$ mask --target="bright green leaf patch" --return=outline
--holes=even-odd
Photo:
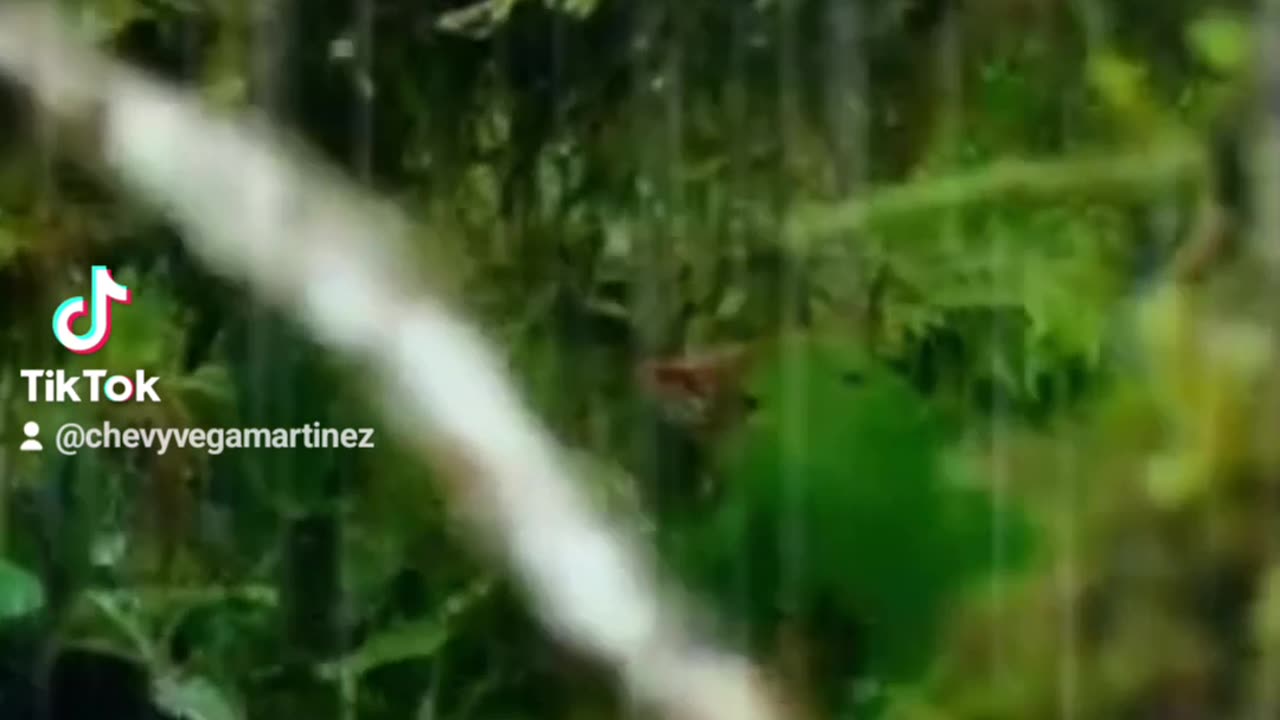
[[[1238,17],[1218,12],[1207,14],[1192,22],[1187,28],[1187,43],[1199,59],[1215,71],[1230,75],[1238,73],[1255,54],[1254,36],[1249,26]]]
[[[42,609],[46,603],[45,591],[39,579],[22,568],[4,559],[0,559],[0,621],[6,621],[29,615]]]

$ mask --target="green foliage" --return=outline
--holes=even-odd
[[[997,535],[990,496],[980,487],[948,473],[943,461],[944,429],[924,397],[864,350],[836,338],[806,337],[783,339],[745,383],[753,410],[725,442],[720,468],[721,496],[712,514],[679,536],[706,587],[741,595],[742,610],[754,633],[784,623],[800,623],[815,641],[854,646],[853,666],[830,668],[828,681],[848,678],[855,668],[866,679],[893,684],[917,678],[928,666],[946,608],[976,580],[988,573],[1008,572],[1028,559],[1030,529],[1020,511],[1011,508],[1002,521],[1009,554],[1000,568],[990,554]]]
[[[1256,50],[1251,32],[1238,16],[1217,12],[1211,12],[1197,19],[1187,27],[1188,43],[1202,60],[1215,71],[1230,75],[1237,74],[1245,70],[1248,63],[1254,56]]]
[[[236,703],[226,697],[224,693],[206,679],[198,677],[188,678],[162,677],[156,681],[154,696],[157,707],[170,715],[188,720],[242,720],[244,716],[243,711],[236,707]]]
[[[0,560],[0,622],[22,617],[42,609],[45,604],[44,590],[39,580],[24,569],[7,561]]]
[[[79,0],[71,5],[93,36],[233,110],[261,100],[293,131],[405,206],[419,223],[424,263],[492,327],[517,375],[603,505],[651,529],[708,603],[773,666],[789,666],[795,636],[811,671],[783,667],[832,712],[885,704],[903,717],[1050,718],[1076,676],[1081,717],[1225,717],[1222,707],[1169,708],[1170,689],[1198,680],[1244,707],[1254,647],[1278,647],[1266,555],[1270,494],[1249,462],[1237,473],[1197,467],[1198,498],[1170,511],[1151,496],[1152,460],[1188,438],[1267,423],[1205,423],[1199,406],[1134,374],[1131,299],[1191,228],[1193,199],[1206,187],[1206,132],[1237,100],[1257,51],[1253,20],[1234,2],[940,2],[525,0],[338,2],[278,3]],[[209,720],[288,716],[362,718],[615,717],[623,712],[603,681],[562,655],[463,545],[426,472],[382,430],[358,380],[238,287],[203,274],[167,230],[64,162],[72,144],[51,142],[6,105],[0,162],[0,426],[7,444],[26,420],[202,427],[378,426],[376,452],[83,453],[75,459],[0,453],[0,621],[55,614],[56,644],[130,658],[151,672],[153,701],[174,715]],[[636,363],[727,340],[766,345],[744,388],[756,409],[715,438],[669,423],[633,382]],[[46,319],[93,263],[108,263],[136,294],[103,354],[75,359],[55,348]],[[21,367],[94,367],[160,374],[165,402],[155,407],[30,406],[17,379]],[[1162,562],[1152,578],[1132,570],[1129,549]]]

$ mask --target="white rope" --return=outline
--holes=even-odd
[[[180,226],[190,247],[214,272],[246,282],[266,300],[293,313],[321,342],[372,371],[400,432],[442,470],[485,541],[503,554],[540,616],[559,638],[613,666],[639,701],[671,720],[769,720],[780,716],[755,670],[743,659],[706,645],[691,635],[685,611],[665,593],[637,538],[608,522],[572,479],[557,445],[525,407],[487,339],[439,298],[421,290],[405,251],[406,220],[392,207],[371,197],[288,145],[258,120],[219,116],[203,108],[196,97],[142,76],[79,42],[53,14],[24,3],[0,6],[0,71],[25,87],[52,117],[93,133],[106,168],[136,197],[159,208]]]

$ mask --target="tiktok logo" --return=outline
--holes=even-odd
[[[107,344],[112,330],[112,303],[117,302],[124,305],[132,304],[132,293],[128,288],[114,281],[109,270],[104,266],[92,266],[90,301],[81,296],[69,298],[58,307],[53,316],[52,326],[55,338],[70,351],[83,355],[95,353]],[[90,330],[83,334],[75,334],[71,324],[87,314],[91,318]]]
[[[88,402],[161,402],[156,386],[159,379],[140,369],[131,375],[110,375],[104,369],[84,369],[77,372],[37,368],[20,370],[20,375],[27,383],[27,401],[31,403],[82,403],[80,392],[87,391]],[[103,348],[109,340],[112,329],[112,303],[128,305],[132,303],[132,291],[115,281],[106,266],[92,266],[90,299],[80,296],[67,299],[54,312],[52,324],[55,339],[70,351],[82,355],[93,354]],[[84,316],[90,317],[90,327],[85,334],[75,334],[72,324]],[[35,440],[38,429],[33,422],[27,425],[35,430],[26,429],[29,440]],[[26,450],[31,443],[25,441],[20,450]],[[81,380],[86,380],[85,386],[77,387]]]

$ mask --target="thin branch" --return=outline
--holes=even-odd
[[[1014,200],[1049,202],[1094,199],[1109,201],[1146,198],[1167,191],[1200,176],[1205,165],[1203,150],[1197,143],[1174,139],[1138,150],[1056,160],[1009,159],[970,172],[934,177],[916,178],[907,184],[870,191],[858,198],[828,205],[810,205],[797,209],[790,220],[789,235],[793,240],[807,240],[837,234],[855,232],[876,224],[923,213],[957,210],[988,202]]]

